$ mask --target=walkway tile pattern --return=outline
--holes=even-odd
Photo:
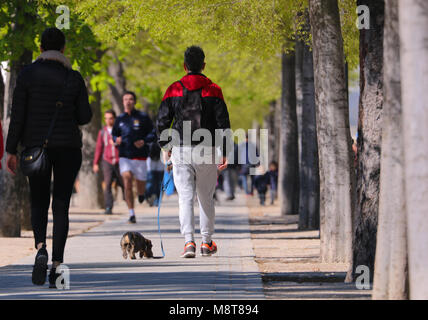
[[[137,225],[129,225],[125,216],[121,219],[108,221],[86,233],[68,239],[66,247],[65,263],[70,269],[70,290],[49,289],[47,283],[42,287],[33,286],[31,282],[31,272],[34,259],[33,255],[25,258],[15,264],[0,268],[0,299],[175,299],[264,299],[261,277],[257,265],[254,261],[254,254],[250,238],[248,218],[248,210],[245,205],[245,199],[240,197],[232,203],[224,203],[216,208],[216,233],[214,237],[219,249],[216,255],[209,257],[201,257],[198,250],[196,259],[183,259],[179,257],[184,245],[183,239],[179,231],[179,224],[177,208],[178,201],[176,195],[164,200],[161,212],[161,226],[166,258],[160,259],[161,254],[155,208],[141,207],[137,210]],[[124,260],[121,253],[120,240],[123,234],[128,231],[137,231],[153,241],[155,259]],[[196,220],[196,238],[198,249],[201,242],[198,216]]]

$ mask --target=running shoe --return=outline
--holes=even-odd
[[[201,246],[201,255],[204,256],[211,256],[211,255],[216,253],[217,251],[217,246],[215,242],[213,241],[210,242],[212,243],[202,243]]]
[[[136,219],[134,215],[132,217],[131,215],[128,221],[128,223],[135,224],[136,223]]]
[[[196,245],[194,241],[189,241],[185,243],[185,245],[184,250],[181,256],[183,258],[194,258],[196,255]]]

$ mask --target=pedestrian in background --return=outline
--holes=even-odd
[[[257,191],[259,199],[260,205],[264,206],[265,205],[267,189],[268,189],[269,180],[267,172],[264,172],[264,169],[260,166],[256,168],[256,174],[254,177],[254,186]]]
[[[270,196],[271,200],[270,204],[272,205],[277,196],[278,184],[278,165],[276,161],[272,161],[269,165],[269,170],[266,174],[268,178],[268,182],[270,189]]]
[[[105,126],[100,130],[98,134],[95,153],[93,163],[93,170],[95,173],[99,172],[99,164],[102,158],[102,167],[104,183],[104,192],[105,214],[112,214],[113,205],[114,201],[112,191],[112,182],[115,180],[122,190],[123,199],[125,200],[125,192],[122,178],[120,174],[119,163],[119,151],[113,140],[112,131],[116,116],[115,110],[107,110],[104,114]]]
[[[227,168],[221,172],[221,174],[223,178],[223,189],[226,194],[226,201],[230,201],[235,199],[235,188],[237,183],[238,177],[238,148],[237,144],[234,144],[234,147],[232,152],[234,153],[234,159],[233,163],[228,163]]]
[[[247,195],[253,195],[254,184],[254,180],[255,176],[250,174],[250,169],[257,166],[256,160],[258,159],[253,158],[258,156],[258,151],[256,145],[248,141],[248,133],[245,138],[247,139],[238,146],[238,162],[240,165],[239,178],[241,182],[241,185]],[[248,185],[248,176],[250,179],[250,185]]]
[[[165,165],[161,162],[160,158],[161,150],[158,144],[155,142],[150,144],[150,149],[149,156],[147,160],[147,181],[145,197],[147,200],[150,206],[158,206],[161,187],[164,174]]]

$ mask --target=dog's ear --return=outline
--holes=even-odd
[[[146,246],[149,250],[150,249],[152,248],[152,244],[151,240],[147,239],[145,239]]]
[[[128,232],[127,235],[126,239],[127,243],[132,244],[130,245],[135,245],[135,237],[133,233],[134,232]]]

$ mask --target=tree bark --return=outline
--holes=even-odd
[[[358,138],[357,140],[358,152],[357,185],[357,203],[354,220],[353,249],[353,258],[352,277],[355,278],[355,269],[360,265],[368,266],[370,273],[370,280],[373,281],[378,217],[381,139],[381,122],[383,103],[383,39],[384,17],[384,0],[360,1],[356,4],[361,5],[365,4],[369,7],[371,17],[369,30],[364,29],[360,30],[360,92]]]
[[[265,128],[268,129],[269,134],[268,137],[268,146],[269,150],[268,155],[269,163],[273,161],[278,161],[277,157],[277,153],[275,151],[277,143],[278,144],[277,140],[278,138],[276,134],[275,118],[276,102],[277,101],[272,101],[269,105],[269,113],[266,117],[265,120],[265,124],[266,122]]]
[[[1,70],[1,64],[0,67],[0,120],[4,119],[3,118],[3,112],[4,102],[5,84],[3,78],[3,76]],[[1,162],[1,158],[0,160]]]
[[[111,60],[108,66],[108,72],[110,76],[115,80],[115,84],[109,84],[110,92],[110,102],[111,100],[113,110],[119,115],[124,112],[122,98],[123,95],[126,90],[126,79],[124,75],[124,71],[122,62],[118,58],[116,54],[112,53],[111,56]]]
[[[405,0],[398,1],[399,9],[399,15],[401,67],[402,95],[403,119],[406,199],[408,248],[408,255],[410,299],[428,299],[428,221],[427,217],[428,207],[428,118],[428,32],[428,2],[423,0]]]
[[[353,156],[351,147],[352,143],[349,125],[349,112],[346,88],[344,55],[339,12],[337,1],[329,0],[309,0],[309,7],[313,44],[315,91],[317,113],[317,136],[319,157],[320,179],[320,223],[321,245],[321,261],[350,263],[352,258],[352,214],[354,207]]]
[[[295,69],[295,52],[283,53],[282,60],[282,94],[281,117],[281,141],[279,173],[279,182],[281,186],[280,196],[281,215],[289,215],[298,214],[299,189],[298,162],[298,148],[296,102]]]
[[[310,49],[303,41],[297,41],[296,46],[296,88],[299,103],[301,110],[298,114],[299,133],[299,179],[300,192],[299,197],[299,222],[298,226],[300,230],[314,230],[319,228],[319,178],[318,151],[316,129],[316,114],[314,80],[313,57]]]
[[[303,53],[304,43],[298,39],[297,39],[295,43],[295,77],[296,99],[296,105],[297,127],[298,153],[299,173],[299,182],[301,181],[302,167],[301,168],[302,154],[302,121],[303,99]],[[299,191],[301,187],[302,187],[299,183]],[[299,198],[300,201],[300,195]]]
[[[102,184],[102,174],[95,174],[92,170],[98,132],[101,128],[101,95],[100,91],[93,92],[88,81],[86,81],[89,93],[91,95],[95,98],[91,105],[93,116],[90,123],[82,127],[82,142],[84,147],[82,149],[82,164],[78,175],[79,183],[79,190],[75,196],[75,202],[77,206],[87,209],[96,209],[104,207]]]
[[[21,222],[22,228],[31,230],[31,226],[30,193],[27,179],[18,168],[17,173],[14,177],[5,170],[0,170],[0,236],[7,237],[19,237],[21,232]],[[7,138],[7,134],[10,122],[12,104],[13,92],[15,88],[17,77],[23,66],[31,63],[32,59],[32,52],[26,49],[17,61],[11,61],[9,64],[10,69],[7,75],[5,88],[4,107],[3,130],[5,141]],[[6,158],[5,156],[1,167],[6,168]],[[20,149],[17,150],[19,155]]]
[[[384,104],[382,118],[382,132],[380,188],[378,226],[373,288],[373,299],[388,300],[408,299],[407,246],[405,199],[404,174],[404,162],[402,128],[400,53],[400,43],[398,27],[399,23],[398,14],[398,2],[394,0],[385,0],[384,56]]]
[[[282,111],[281,100],[280,98],[276,100],[275,107],[275,135],[276,139],[275,148],[275,152],[276,160],[279,167],[280,160],[281,140],[281,113]],[[279,189],[280,185],[278,185]]]

